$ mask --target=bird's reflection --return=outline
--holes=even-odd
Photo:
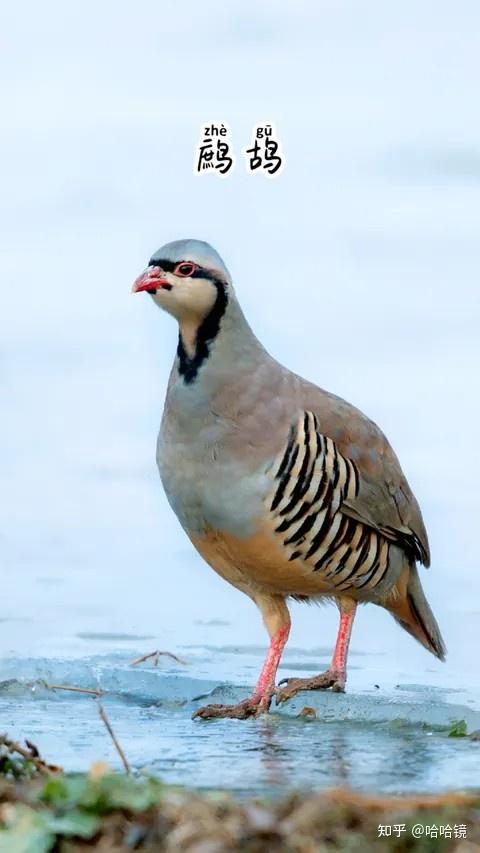
[[[256,753],[259,757],[258,776],[262,779],[261,788],[269,789],[343,787],[394,790],[411,787],[412,781],[418,784],[435,759],[435,739],[426,739],[419,744],[418,732],[407,727],[392,731],[392,724],[371,725],[367,724],[353,725],[349,722],[323,722],[317,719],[309,721],[297,719],[288,720],[270,717],[253,727],[245,752]]]
[[[257,748],[260,753],[260,761],[262,768],[266,786],[269,787],[285,787],[288,783],[288,774],[287,770],[291,753],[291,748],[285,735],[272,720],[264,720],[257,730],[258,745]]]
[[[259,753],[265,788],[280,788],[291,787],[292,783],[300,786],[313,783],[312,777],[323,777],[324,785],[348,785],[350,781],[350,768],[348,738],[340,729],[333,730],[328,726],[323,727],[320,739],[318,724],[295,720],[289,722],[272,719],[264,720],[252,733],[254,742],[246,751]],[[311,745],[308,758],[305,753],[306,726],[310,729]]]

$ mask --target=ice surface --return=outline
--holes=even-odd
[[[468,695],[432,686],[409,684],[390,689],[372,686],[344,695],[322,692],[303,693],[279,708],[273,706],[270,716],[251,721],[191,721],[192,710],[207,702],[236,702],[248,695],[248,684],[242,687],[195,675],[200,663],[211,659],[211,649],[198,648],[187,656],[185,665],[144,665],[132,669],[128,656],[117,654],[76,660],[46,659],[11,659],[0,666],[0,703],[2,726],[19,739],[26,732],[54,761],[62,761],[72,769],[87,769],[94,756],[119,767],[119,761],[98,717],[94,698],[53,688],[46,685],[69,685],[105,691],[101,700],[133,766],[139,771],[156,773],[169,782],[212,788],[227,786],[239,792],[271,793],[289,786],[313,788],[346,783],[364,789],[393,791],[437,790],[478,785],[478,743],[447,737],[453,721],[464,719],[470,732],[480,729],[480,709],[469,706]],[[247,671],[255,659],[255,652],[217,649],[218,656],[233,667]],[[316,719],[298,717],[305,705],[316,710]]]

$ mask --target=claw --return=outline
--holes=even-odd
[[[213,704],[201,707],[192,714],[192,719],[201,718],[199,719],[222,718],[245,719],[252,717],[257,717],[264,713],[268,712],[271,702],[272,694],[258,697],[254,696],[234,705]]]
[[[334,670],[328,670],[323,674],[311,678],[285,678],[280,681],[275,691],[275,702],[277,706],[287,701],[292,698],[298,693],[306,690],[327,689],[331,688],[333,692],[345,692],[345,678],[342,672]],[[284,683],[286,687],[279,689]]]

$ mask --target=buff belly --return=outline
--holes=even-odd
[[[221,576],[233,585],[245,591],[267,592],[271,594],[310,596],[314,597],[334,594],[332,586],[324,581],[321,576],[312,572],[311,567],[291,562],[286,558],[285,552],[273,537],[269,529],[264,529],[247,538],[238,538],[231,534],[213,530],[209,530],[202,536],[189,534],[191,540],[197,550],[209,565]]]

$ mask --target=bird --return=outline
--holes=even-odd
[[[287,369],[269,354],[254,334],[240,306],[229,271],[217,251],[205,241],[188,238],[167,243],[153,254],[144,270],[135,280],[132,291],[148,293],[155,304],[178,320],[178,345],[170,374],[157,444],[157,465],[168,502],[195,549],[216,573],[250,598],[259,610],[271,641],[253,693],[237,704],[209,704],[195,710],[193,718],[252,718],[269,711],[273,700],[279,706],[303,690],[328,689],[343,693],[347,676],[347,657],[354,618],[359,604],[373,603],[389,611],[398,623],[436,657],[444,661],[446,651],[440,630],[422,588],[417,564],[430,565],[429,543],[421,511],[392,448],[379,427],[354,406]],[[331,663],[326,671],[313,677],[284,679],[276,686],[277,669],[290,632],[289,600],[304,602],[332,601],[339,609],[339,626]]]

